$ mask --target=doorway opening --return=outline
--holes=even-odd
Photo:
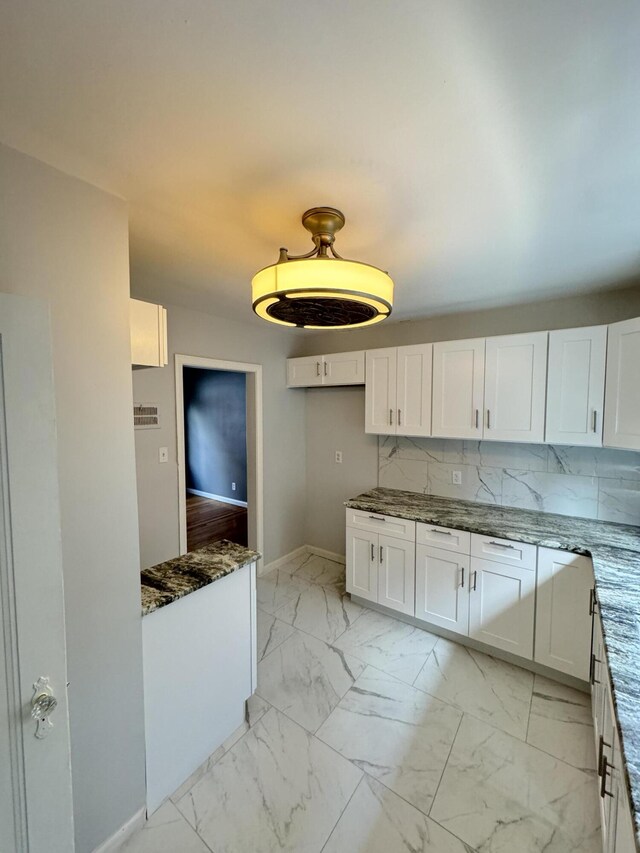
[[[175,355],[176,383],[180,533],[180,552],[185,553],[224,539],[262,551],[262,387],[261,365],[257,365],[181,355]]]

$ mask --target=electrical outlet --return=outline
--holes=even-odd
[[[169,459],[168,447],[159,447],[158,452],[158,459],[159,463],[168,463]]]
[[[235,491],[236,489],[236,483],[234,482],[232,482],[231,485],[232,490]]]
[[[462,483],[462,472],[460,471],[455,471],[455,469],[452,473],[452,483],[455,485],[461,485]]]
[[[343,451],[337,450],[335,452],[335,462],[338,464],[342,464],[343,461],[342,452]]]

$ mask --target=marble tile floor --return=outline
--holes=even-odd
[[[123,848],[128,853],[272,853],[502,853],[596,853],[600,848],[594,749],[588,695],[352,603],[344,591],[344,566],[321,557],[303,555],[258,580],[258,690],[248,704],[247,721],[149,820]]]

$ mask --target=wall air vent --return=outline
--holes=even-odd
[[[151,429],[160,427],[159,418],[159,408],[157,403],[134,403],[133,411],[134,417],[134,429]]]

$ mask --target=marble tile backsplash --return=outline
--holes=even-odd
[[[451,440],[434,438],[381,437],[379,441],[379,486],[481,502],[638,525],[640,521],[640,452],[606,449]],[[452,476],[454,470],[462,472],[462,485],[453,485]]]

